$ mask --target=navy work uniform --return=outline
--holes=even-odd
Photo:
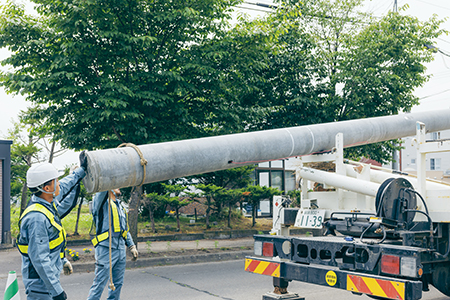
[[[109,257],[109,226],[108,201],[110,201],[111,207],[111,229],[113,233],[111,241],[111,260],[113,283],[115,288],[114,292],[109,286],[108,291],[108,299],[120,299],[120,294],[124,278],[126,263],[126,247],[130,248],[133,254],[135,258],[137,258],[137,250],[128,229],[127,217],[126,213],[114,191],[106,192],[107,191],[94,194],[93,201],[92,211],[94,223],[96,227],[96,235],[92,240],[95,250],[95,254],[96,264],[94,281],[89,293],[88,300],[99,299],[109,279],[110,272]],[[133,251],[136,251],[136,255],[134,255]]]
[[[20,219],[19,223],[20,231],[17,244],[22,256],[22,274],[27,296],[27,299],[52,299],[59,295],[65,294],[60,283],[60,275],[63,265],[68,261],[64,256],[66,241],[66,234],[61,224],[61,219],[65,217],[76,205],[79,188],[78,184],[85,175],[84,168],[77,168],[74,172],[59,181],[60,194],[55,197],[51,203],[35,195],[32,195],[27,207]],[[55,191],[56,189],[56,178],[55,180]]]

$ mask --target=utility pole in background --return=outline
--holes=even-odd
[[[393,11],[394,12],[398,12],[397,1],[398,0],[394,0]]]

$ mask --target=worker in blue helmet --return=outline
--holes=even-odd
[[[100,299],[106,284],[110,280],[108,291],[108,299],[120,299],[120,294],[124,278],[126,263],[126,249],[129,248],[133,257],[132,260],[136,260],[138,256],[138,252],[131,236],[128,230],[128,226],[126,212],[120,200],[121,193],[119,189],[96,193],[93,198],[92,213],[96,231],[91,234],[95,236],[92,240],[95,250],[95,257],[96,261],[95,276],[93,284],[89,292],[88,300]]]
[[[68,299],[60,283],[60,274],[63,269],[68,276],[73,270],[71,264],[64,256],[66,243],[66,234],[61,221],[76,205],[80,182],[85,175],[85,170],[87,166],[87,159],[84,151],[80,156],[80,162],[81,168],[77,168],[64,178],[58,181],[58,171],[51,163],[43,163],[32,166],[27,172],[27,185],[32,194],[27,207],[20,217],[19,224],[20,232],[17,241],[17,245],[22,257],[22,277],[28,300],[38,299],[55,300]]]

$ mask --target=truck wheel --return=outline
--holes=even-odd
[[[447,296],[450,296],[450,264],[448,263],[442,263],[436,265],[434,270],[432,274],[432,283],[439,291]]]

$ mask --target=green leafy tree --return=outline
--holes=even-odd
[[[26,172],[32,164],[46,161],[52,164],[53,158],[63,154],[66,150],[59,147],[59,143],[52,139],[52,136],[41,127],[45,122],[42,120],[28,117],[36,111],[36,107],[31,107],[26,110],[19,113],[19,121],[13,123],[13,128],[9,130],[7,138],[13,140],[11,151],[11,159],[12,163],[11,170],[11,195],[14,197],[20,197],[21,214],[26,207],[29,195],[26,183]]]
[[[242,188],[247,186],[252,182],[251,175],[254,172],[255,166],[251,165],[236,168],[213,172],[192,176],[184,180],[184,185],[192,184],[196,184],[200,183],[206,185],[210,184],[230,190]],[[223,203],[226,205],[229,203],[226,201],[213,201],[212,206],[215,210],[218,216],[219,214],[220,216]],[[225,195],[226,191],[221,194]]]
[[[167,194],[161,195],[156,192],[152,192],[152,193],[145,194],[145,196],[143,200],[143,204],[147,207],[151,224],[152,232],[156,233],[154,212],[159,208],[159,207],[167,205],[167,203],[169,203],[168,195]]]
[[[224,39],[232,6],[240,1],[235,0],[151,1],[70,1],[35,0],[38,15],[26,15],[24,9],[11,1],[4,5],[0,14],[0,47],[10,48],[12,55],[1,62],[13,68],[0,74],[0,84],[9,93],[26,95],[26,99],[39,107],[28,117],[36,119],[45,119],[44,130],[54,134],[54,140],[60,141],[64,147],[77,150],[111,148],[125,142],[140,144],[204,136],[246,129],[245,124],[255,115],[252,102],[238,103],[235,98],[224,97],[233,93],[227,91],[233,81],[242,85],[246,78],[241,71],[234,71],[236,75],[224,84],[220,82],[227,75],[215,76],[221,71],[240,69],[251,71],[254,66],[250,59],[258,59],[257,54],[247,58],[234,56],[233,61],[222,64],[221,55],[228,51],[222,43],[221,52],[214,49],[215,42]],[[137,237],[137,216],[143,188],[137,188],[131,194],[129,219],[132,236]],[[224,93],[222,98],[211,97]],[[243,124],[238,127],[226,124]],[[221,68],[211,73],[217,66]]]
[[[24,124],[14,123],[13,129],[9,130],[9,134],[8,138],[13,141],[11,148],[11,197],[20,197],[20,216],[26,207],[28,197],[26,179],[26,173],[33,162],[37,161],[40,150],[37,145],[39,138],[34,135],[30,130],[24,136],[24,133],[27,129]]]
[[[263,99],[269,94],[279,105],[269,113],[260,127],[270,128],[339,121],[352,119],[395,114],[401,111],[407,111],[419,101],[413,94],[414,89],[421,86],[429,78],[425,73],[425,64],[433,59],[433,52],[428,50],[424,45],[432,45],[434,40],[446,31],[439,28],[442,22],[435,17],[423,22],[411,16],[391,12],[380,19],[375,19],[369,14],[359,11],[363,0],[304,0],[300,5],[298,1],[283,2],[272,17],[291,25],[291,30],[278,37],[279,49],[273,56],[271,68],[274,72],[266,72],[267,89],[273,92],[256,93]],[[373,145],[346,150],[346,155],[355,158],[366,156],[381,162],[389,161],[393,148],[392,142],[384,142],[378,148]],[[298,10],[298,14],[285,15],[281,12],[287,8]],[[295,60],[299,56],[303,60]],[[277,85],[271,87],[272,82]],[[303,71],[296,72],[297,68]]]
[[[276,195],[281,195],[282,193],[278,188],[274,188],[265,186],[250,185],[243,190],[243,194],[248,203],[252,206],[252,228],[256,223],[256,210],[258,206],[260,201],[266,199],[270,199]]]
[[[198,184],[196,187],[200,190],[201,190],[198,194],[199,197],[203,197],[207,200],[205,204],[207,208],[206,209],[206,215],[205,219],[206,225],[206,229],[210,229],[210,223],[209,221],[214,200],[219,190],[221,190],[224,188],[211,184]]]
[[[186,186],[179,184],[174,184],[170,185],[166,184],[163,184],[167,192],[168,198],[168,203],[171,207],[175,209],[175,214],[177,222],[177,230],[179,231],[181,230],[180,225],[179,213],[179,209],[192,203],[193,201],[190,197],[186,197],[180,196],[181,193],[186,190]]]
[[[227,220],[228,228],[232,229],[231,222],[232,211],[236,204],[240,202],[243,197],[242,190],[240,189],[221,189],[216,192],[216,195],[215,200],[220,202],[224,205],[226,205],[228,209]]]

